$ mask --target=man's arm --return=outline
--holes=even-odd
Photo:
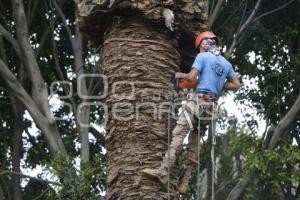
[[[196,80],[198,75],[198,71],[197,70],[193,68],[189,73],[184,73],[178,72],[175,74],[175,78],[178,79],[184,79],[192,81],[192,80]]]
[[[240,88],[240,83],[239,79],[235,76],[234,76],[230,78],[225,82],[224,87],[224,89],[229,90],[236,90]]]

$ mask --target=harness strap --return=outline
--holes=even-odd
[[[187,102],[184,103],[182,107],[183,110],[182,111],[188,123],[190,130],[190,132],[194,130],[194,127],[192,121],[192,117],[193,117],[191,112],[187,107],[187,103],[190,101],[194,101],[190,99],[192,98],[189,97],[187,101]]]
[[[187,121],[190,128],[190,131],[194,130],[193,124],[191,118],[192,117],[190,112],[186,111],[188,110],[186,108],[183,112],[184,115]]]

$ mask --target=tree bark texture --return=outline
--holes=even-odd
[[[161,29],[155,29],[151,24],[141,20],[132,18],[130,19],[114,20],[110,29],[107,33],[104,40],[103,57],[103,62],[108,80],[108,94],[107,98],[108,112],[108,118],[106,142],[108,157],[108,161],[107,200],[118,199],[168,199],[168,193],[166,188],[160,184],[158,180],[149,178],[139,173],[143,168],[158,168],[167,149],[167,126],[168,120],[166,111],[159,120],[155,112],[160,106],[169,104],[173,92],[172,77],[174,72],[179,70],[180,60],[180,55],[176,48],[176,39]],[[176,170],[174,169],[171,173],[170,199],[179,199],[177,188],[177,176],[175,176]],[[128,120],[117,119],[115,107],[126,109],[131,109],[117,116],[128,117]]]
[[[23,123],[22,118],[24,111],[24,109],[20,102],[19,104],[14,106],[15,116],[16,117],[14,127],[13,147],[12,156],[12,171],[16,172],[20,172],[21,151],[22,147],[22,141]],[[12,184],[13,188],[13,200],[22,200],[22,196],[21,181],[20,176],[14,175],[13,176]],[[19,101],[14,101],[15,103]]]
[[[90,108],[87,106],[80,108],[80,111],[77,111],[76,115],[77,115],[76,119],[79,120],[77,124],[79,125],[79,129],[81,141],[81,157],[82,161],[86,162],[89,161],[90,156],[90,152],[89,135],[88,127],[84,126],[81,125],[84,124],[90,124]],[[73,50],[75,59],[74,60],[74,64],[77,75],[79,77],[84,75],[84,71],[83,64],[84,66],[83,56],[82,37],[79,31],[78,32],[78,28],[76,25],[76,31],[75,38],[73,44]],[[83,95],[82,99],[82,103],[86,103],[87,101],[86,96],[89,96],[85,78],[79,78],[81,79],[77,79],[77,85],[79,86],[78,89],[81,95]]]
[[[80,29],[89,40],[98,45],[103,42],[103,34],[110,25],[112,16],[122,16],[122,14],[139,13],[141,18],[156,22],[163,21],[162,11],[164,8],[168,8],[174,12],[175,19],[174,23],[175,29],[188,34],[184,37],[190,37],[194,38],[199,32],[207,28],[207,14],[208,0],[202,0],[195,1],[187,0],[122,0],[124,1],[116,0],[79,0],[78,8],[79,10],[79,14],[77,21]]]

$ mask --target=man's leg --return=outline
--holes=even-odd
[[[182,145],[184,139],[187,135],[189,132],[193,132],[193,127],[195,127],[195,123],[196,121],[194,117],[194,115],[196,112],[197,107],[196,102],[191,100],[192,101],[188,101],[186,107],[180,115],[178,121],[177,119],[177,124],[172,133],[172,141],[170,145],[169,152],[167,151],[162,162],[161,168],[162,170],[163,175],[166,174],[168,167],[172,168],[176,160],[176,150],[177,152],[179,146]]]
[[[185,137],[188,132],[189,132],[190,128],[184,114],[182,112],[172,133],[173,137],[172,136],[172,141],[169,148],[169,151],[166,152],[164,157],[160,168],[158,169],[149,169],[147,168],[141,171],[142,173],[159,179],[162,184],[166,184],[167,183],[168,167],[171,168],[174,164],[176,160],[176,152],[179,146],[182,144]]]
[[[186,162],[186,168],[184,172],[184,174],[180,182],[179,187],[179,192],[183,194],[187,193],[190,179],[191,179],[193,167],[201,162],[197,156],[200,149],[200,138],[204,136],[206,131],[207,131],[207,126],[211,122],[207,120],[205,116],[204,118],[200,117],[200,127],[197,126],[197,127],[194,131],[189,134],[188,143],[187,153]],[[199,103],[203,103],[201,98]],[[202,114],[204,113],[199,113]]]
[[[179,146],[182,145],[183,141],[190,129],[190,128],[184,115],[182,113],[181,115],[177,123],[177,124],[172,133],[173,137],[172,136],[172,141],[169,148],[169,153],[168,151],[166,152],[162,162],[161,169],[162,169],[162,173],[164,176],[167,172],[168,167],[170,167],[171,168],[174,164],[176,160],[176,152]]]
[[[169,148],[169,151],[166,152],[161,165],[160,169],[146,169],[142,170],[142,174],[143,173],[150,176],[158,178],[163,184],[167,183],[167,181],[168,167],[172,168],[176,160],[176,152],[178,148],[183,142],[184,139],[192,127],[189,126],[189,124],[188,120],[191,120],[192,125],[193,123],[194,125],[195,121],[192,113],[194,113],[196,108],[196,103],[192,101],[188,101],[186,110],[184,110],[180,115],[176,125],[172,132],[172,141]],[[189,117],[189,119],[186,118]]]
[[[184,194],[187,192],[190,178],[191,178],[193,167],[195,165],[199,163],[197,156],[198,146],[199,145],[198,138],[199,140],[197,132],[191,132],[189,135],[188,141],[189,141],[188,145],[186,163],[186,168],[183,176],[180,182],[179,188],[179,192]]]

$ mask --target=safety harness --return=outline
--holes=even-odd
[[[197,143],[198,141],[197,148],[197,192],[196,194],[198,198],[200,195],[200,146],[199,142],[202,136],[201,131],[201,118],[206,111],[201,102],[199,101],[200,95],[197,95],[196,102],[195,101],[197,108],[197,113],[193,114],[189,109],[187,105],[189,101],[194,101],[191,90],[187,92],[187,98],[183,98],[184,102],[183,100],[181,106],[182,109],[180,114],[179,112],[179,115],[183,114],[185,117],[189,126],[189,134],[193,134],[194,128],[194,124],[193,126],[192,118],[196,115],[194,114],[198,115],[196,117],[198,121],[197,126]],[[216,99],[213,99],[212,104],[212,108],[210,124],[210,130],[212,138],[211,154],[212,168],[212,185],[211,190],[212,188],[212,194],[211,199],[214,200],[214,196],[215,174],[215,158],[216,134],[216,111],[218,107],[214,105],[217,105]],[[170,136],[170,118],[171,116],[169,114],[168,119],[168,152],[169,154]],[[170,187],[170,167],[168,167],[168,200],[170,197],[170,193],[169,195]],[[176,80],[175,84],[176,92],[177,90],[177,95],[179,94],[179,81]],[[191,89],[189,88],[180,88],[181,89]],[[168,162],[168,166],[170,165]]]

